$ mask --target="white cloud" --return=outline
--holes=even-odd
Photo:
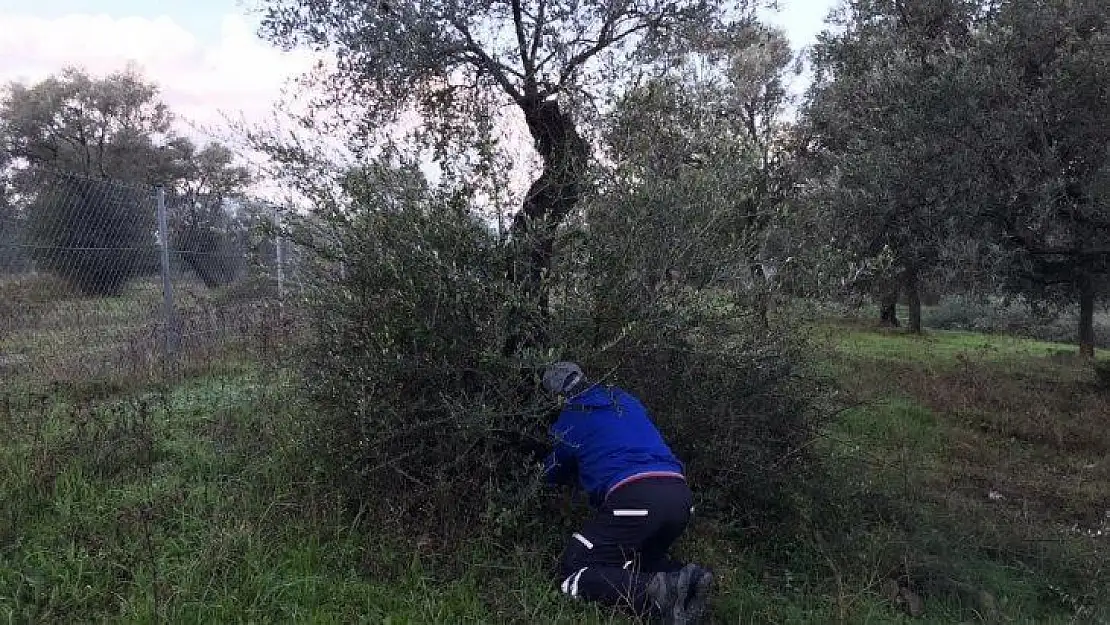
[[[68,65],[81,65],[94,74],[103,74],[124,68],[129,61],[135,63],[147,78],[162,87],[163,99],[183,122],[192,122],[203,127],[222,125],[223,114],[258,122],[267,117],[286,82],[310,68],[313,58],[306,52],[284,53],[256,37],[252,23],[239,14],[223,16],[218,41],[204,42],[170,18],[116,17],[88,14],[72,14],[56,18],[44,18],[22,14],[0,13],[0,81],[38,81]],[[186,123],[182,123],[181,131],[194,134]]]

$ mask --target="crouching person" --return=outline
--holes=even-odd
[[[684,565],[671,560],[666,552],[685,530],[692,514],[692,495],[684,476],[684,467],[667,446],[642,405],[634,396],[615,386],[590,384],[578,365],[564,361],[548,366],[543,375],[544,389],[564,402],[559,417],[551,428],[555,448],[545,461],[545,476],[551,485],[578,483],[588,495],[594,515],[587,524],[569,538],[561,558],[561,591],[572,597],[608,605],[629,607],[640,616],[652,615],[671,625],[697,624],[706,616],[713,573],[695,564]]]

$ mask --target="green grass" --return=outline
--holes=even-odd
[[[47,275],[32,275],[0,280],[0,377],[9,382],[16,379],[33,383],[45,379],[75,384],[90,378],[116,377],[131,382],[141,378],[156,379],[162,374],[165,319],[161,280],[154,276],[132,279],[120,295],[112,297],[82,297],[62,280]],[[244,342],[243,330],[276,332],[275,322],[253,305],[269,302],[269,296],[246,291],[243,284],[210,291],[183,277],[174,280],[174,307],[182,336],[180,350],[186,359],[208,361],[226,344]]]
[[[312,411],[298,399],[297,382],[277,368],[228,363],[168,388],[87,384],[56,387],[36,398],[29,388],[0,385],[0,427],[6,434],[0,454],[0,622],[251,623],[627,623],[613,613],[567,600],[558,594],[549,567],[556,554],[546,541],[507,547],[481,536],[459,554],[436,553],[354,518],[314,481],[314,459],[305,451]],[[1107,538],[1083,533],[1097,528],[1110,508],[1110,436],[1103,431],[1108,402],[1085,367],[1057,354],[1068,347],[963,333],[931,333],[925,338],[825,325],[822,370],[836,374],[849,407],[826,425],[813,449],[822,465],[811,498],[799,502],[803,521],[776,540],[760,542],[702,519],[681,543],[679,552],[714,566],[720,578],[714,623],[944,623],[992,620],[1020,623],[1098,622],[1107,618]],[[886,595],[892,578],[924,599],[925,615],[913,619]]]
[[[1066,359],[1077,353],[1074,346],[999,335],[986,335],[968,332],[927,330],[920,336],[909,335],[902,331],[882,331],[836,327],[825,327],[825,336],[833,341],[839,353],[846,356],[903,363],[917,363],[935,366],[951,366],[965,359],[983,362],[1028,364],[1046,360]],[[1101,359],[1110,359],[1110,354],[1102,351],[1097,355]]]
[[[1110,445],[1103,420],[1110,411],[1110,396],[1097,388],[1091,367],[1074,357],[1074,347],[1021,339],[956,332],[929,332],[923,337],[835,325],[826,329],[824,337],[831,346],[823,370],[837,374],[855,405],[827,427],[821,448],[829,468],[845,477],[835,490],[839,498],[870,503],[844,506],[846,523],[874,523],[860,541],[876,537],[875,526],[892,534],[887,561],[903,560],[907,578],[927,596],[942,597],[941,606],[954,621],[976,616],[986,592],[999,617],[1025,622],[1096,622],[1110,618],[1103,563],[1110,548],[1100,531],[1110,530],[1110,466],[1105,462]]]
[[[172,389],[94,399],[60,392],[47,396],[45,406],[12,406],[3,414],[10,436],[0,448],[0,500],[8,502],[0,514],[0,622],[167,622],[196,623],[259,622],[364,623],[505,622],[476,593],[477,577],[437,580],[420,555],[392,545],[396,540],[355,524],[310,483],[312,461],[302,454],[304,412],[289,381],[250,367],[191,380]],[[523,559],[500,563],[509,569],[520,612],[593,622],[610,620],[603,612],[565,604]],[[78,407],[93,412],[83,433],[76,429]]]

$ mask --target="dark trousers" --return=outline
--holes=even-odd
[[[620,487],[611,493],[592,519],[568,540],[561,559],[560,572],[562,577],[561,590],[570,596],[609,605],[621,605],[630,607],[639,614],[646,614],[650,606],[645,594],[646,587],[654,573],[679,571],[682,565],[669,559],[666,552],[685,530],[692,512],[692,493],[684,480],[670,477],[655,477],[635,481]]]

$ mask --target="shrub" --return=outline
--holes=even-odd
[[[349,211],[323,216],[301,233],[301,243],[312,250],[310,301],[315,333],[306,385],[321,411],[316,423],[318,469],[365,513],[403,524],[404,535],[459,540],[481,534],[534,539],[548,523],[534,513],[544,500],[537,461],[547,445],[546,429],[557,411],[538,390],[539,367],[560,357],[578,360],[596,378],[617,383],[641,395],[675,450],[686,460],[703,511],[735,523],[780,522],[790,513],[788,492],[805,467],[803,449],[810,433],[797,367],[799,351],[790,339],[789,328],[755,314],[758,295],[718,285],[717,278],[735,265],[736,248],[720,244],[716,230],[696,227],[711,215],[677,211],[667,201],[619,191],[586,205],[585,221],[571,225],[560,238],[556,265],[548,276],[550,309],[541,313],[506,277],[506,249],[461,196],[412,189],[398,197],[362,196]],[[551,346],[505,355],[506,338],[519,327],[522,310],[529,326],[539,328]],[[682,251],[674,249],[669,220],[685,220],[691,235]],[[687,283],[673,276],[698,276]]]
[[[938,329],[951,330],[988,331],[997,324],[996,307],[982,299],[959,296],[945,298],[936,308],[927,309],[923,315],[923,322],[926,326]]]
[[[590,354],[586,360],[590,370],[604,372],[608,378],[642,397],[674,450],[687,465],[688,476],[696,490],[699,510],[729,526],[768,529],[790,520],[792,495],[807,467],[805,454],[800,453],[811,433],[805,418],[811,407],[798,369],[799,351],[784,335],[767,340],[750,327],[702,318],[702,333],[695,330],[660,337],[647,330],[628,334],[629,345]]]
[[[85,295],[119,295],[132,278],[143,273],[156,257],[154,211],[149,191],[104,180],[96,180],[72,175],[44,173],[38,176],[39,192],[29,211],[29,233],[34,245],[34,257],[45,270],[66,280]]]
[[[441,197],[431,197],[398,211],[380,211],[362,206],[337,232],[335,264],[324,253],[317,260],[311,307],[316,333],[307,385],[324,414],[319,422],[317,439],[322,471],[358,506],[370,502],[373,511],[406,524],[408,532],[468,532],[475,524],[487,524],[526,489],[529,474],[519,441],[542,436],[542,405],[518,392],[522,364],[499,353],[506,331],[506,303],[513,297],[497,272],[500,256],[495,238],[482,224]]]
[[[996,298],[976,298],[964,296],[952,296],[941,302],[937,307],[927,310],[924,315],[924,324],[928,327],[945,330],[960,330],[999,334],[1006,334],[1051,342],[1074,343],[1076,339],[1078,314],[1077,310],[1065,308],[1058,310],[1047,309],[1041,310],[1020,299],[1009,301]],[[1099,347],[1110,347],[1110,319],[1103,315],[1096,315],[1095,325],[1096,343]]]
[[[592,200],[587,207],[587,225],[576,239],[580,245],[563,250],[563,289],[587,295],[566,301],[562,317],[569,321],[558,333],[567,356],[582,360],[592,371],[605,374],[643,399],[671,444],[685,462],[703,511],[731,524],[768,527],[783,523],[792,513],[789,502],[807,468],[805,453],[799,453],[813,432],[809,419],[819,393],[801,373],[802,352],[788,317],[766,315],[766,286],[753,288],[734,278],[747,270],[742,260],[749,245],[740,230],[703,228],[702,224],[725,224],[733,208],[726,202],[696,201],[700,197],[714,197],[712,181],[682,179],[633,184]],[[683,246],[674,245],[674,232],[683,232]]]

